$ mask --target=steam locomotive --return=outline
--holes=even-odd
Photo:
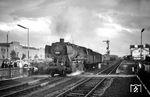
[[[60,39],[60,42],[52,43],[52,45],[51,46],[47,45],[45,47],[45,58],[51,58],[53,59],[53,63],[51,63],[49,68],[51,76],[54,76],[54,74],[59,74],[63,76],[64,76],[68,73],[74,72],[78,70],[80,71],[84,71],[85,69],[89,69],[95,67],[95,69],[98,65],[98,64],[102,62],[102,54],[95,52],[90,49],[73,44],[72,44],[68,42],[64,42],[64,39]]]

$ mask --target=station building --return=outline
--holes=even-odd
[[[27,58],[28,56],[28,47],[26,46],[21,45],[19,42],[13,41],[14,42],[6,43],[0,43],[0,60],[6,59],[7,58],[11,58],[11,55],[12,51],[15,51],[17,57],[20,59],[24,56]],[[41,48],[29,47],[29,58],[32,59],[38,58],[39,59],[44,59],[45,57],[45,53],[44,48]]]
[[[145,59],[145,58],[147,55],[150,55],[150,44],[145,44],[145,45],[130,45],[130,54],[133,57],[133,59],[135,59],[135,60],[140,60],[141,58],[142,57],[142,59]],[[142,56],[141,56],[142,55]]]

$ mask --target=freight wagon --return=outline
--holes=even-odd
[[[84,47],[69,43],[70,42],[64,42],[64,39],[60,39],[60,42],[52,43],[52,45],[50,46],[46,45],[45,48],[45,57],[47,58],[51,58],[53,59],[53,63],[50,64],[49,69],[52,77],[53,76],[55,75],[53,74],[59,74],[63,76],[65,76],[67,72],[68,73],[74,72],[78,70],[80,71],[84,71],[85,69],[89,69],[95,67],[97,67],[99,62],[100,64],[102,61],[102,55],[98,53]]]

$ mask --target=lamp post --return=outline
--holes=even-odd
[[[23,26],[19,24],[16,25],[24,29],[27,29],[27,40],[28,52],[28,60],[29,58],[29,28]]]
[[[142,48],[143,50],[142,41],[142,34],[145,29],[144,27],[141,31],[141,45],[140,56],[142,60]]]

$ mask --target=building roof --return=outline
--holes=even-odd
[[[7,47],[11,46],[10,45],[10,43],[0,43],[0,46]]]
[[[29,47],[30,48],[29,49],[38,50],[40,49],[33,47]],[[27,46],[22,46],[22,48],[27,49],[28,49],[29,48]]]
[[[21,43],[17,42],[11,42],[9,43],[0,43],[0,46],[3,47],[10,47],[10,43],[11,44],[17,43],[19,45],[23,47],[21,48],[27,49],[28,49],[28,48],[27,46],[23,46],[19,44]],[[29,49],[35,50],[39,50],[39,48],[31,47],[30,46]]]

